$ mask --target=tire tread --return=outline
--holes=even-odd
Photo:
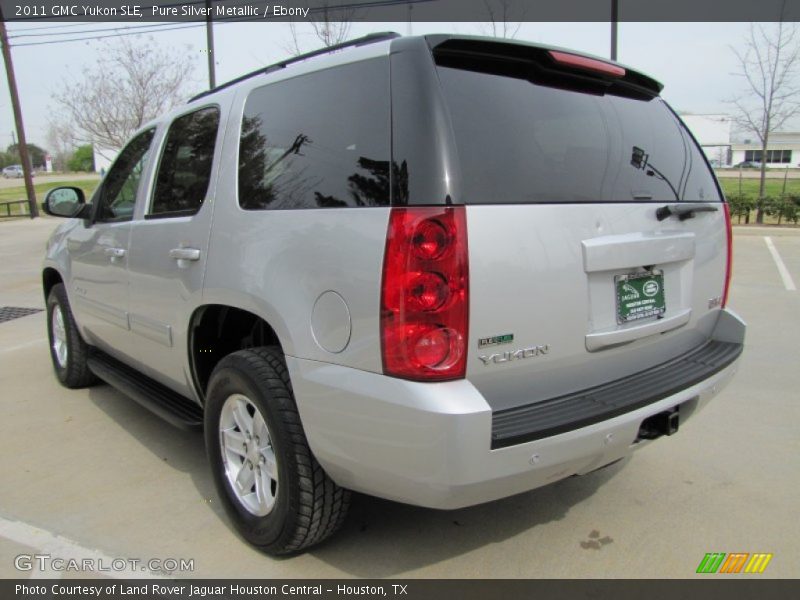
[[[260,548],[273,554],[292,554],[321,542],[338,530],[345,520],[350,505],[350,491],[336,485],[328,476],[311,453],[293,396],[293,390],[283,354],[279,348],[270,346],[241,350],[230,355],[220,362],[216,369],[240,365],[258,384],[268,389],[270,402],[276,403],[276,413],[281,420],[280,424],[288,434],[290,445],[289,450],[297,467],[298,484],[300,489],[296,520],[291,524],[293,529],[279,547],[268,545]]]
[[[60,381],[65,387],[73,389],[89,387],[99,380],[89,368],[88,363],[90,348],[83,339],[74,320],[64,284],[60,283],[53,286],[48,297],[48,332],[52,325],[52,311],[57,306],[61,307],[64,318],[68,341],[68,355],[66,368],[60,371],[53,356],[55,368]],[[55,305],[51,310],[51,305]]]

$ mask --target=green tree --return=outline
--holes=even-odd
[[[94,153],[92,145],[82,145],[77,148],[67,163],[68,169],[72,171],[85,171],[89,172],[94,171]]]
[[[5,152],[0,151],[0,169],[10,165],[15,164],[15,155]]]
[[[33,144],[26,144],[27,146],[29,155],[33,168],[45,167],[45,155],[48,153],[43,149]],[[18,144],[11,144],[7,149],[8,154],[14,157],[14,160],[10,164],[20,164]]]
[[[745,195],[732,195],[727,198],[729,205],[730,213],[731,217],[738,217],[738,223],[741,224],[743,216],[745,219],[745,224],[749,223],[750,212],[755,206],[755,202],[749,197]]]

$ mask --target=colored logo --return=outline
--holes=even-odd
[[[633,300],[640,298],[639,292],[632,285],[628,283],[623,283],[622,290],[628,294],[622,298],[624,301]]]
[[[652,297],[656,295],[659,291],[660,287],[656,281],[652,280],[644,284],[643,289],[644,294],[648,297]]]
[[[756,574],[763,573],[773,556],[773,553],[706,553],[697,568],[696,572],[704,574],[737,574],[741,573]]]

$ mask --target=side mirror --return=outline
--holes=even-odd
[[[43,207],[46,214],[53,216],[66,218],[83,217],[84,208],[86,208],[85,197],[83,192],[80,188],[66,186],[52,189],[46,194]]]

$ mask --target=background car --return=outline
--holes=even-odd
[[[758,168],[762,167],[760,162],[750,161],[743,161],[733,166],[736,168]]]
[[[4,178],[19,178],[23,177],[23,171],[21,165],[11,165],[4,168],[2,173]]]

